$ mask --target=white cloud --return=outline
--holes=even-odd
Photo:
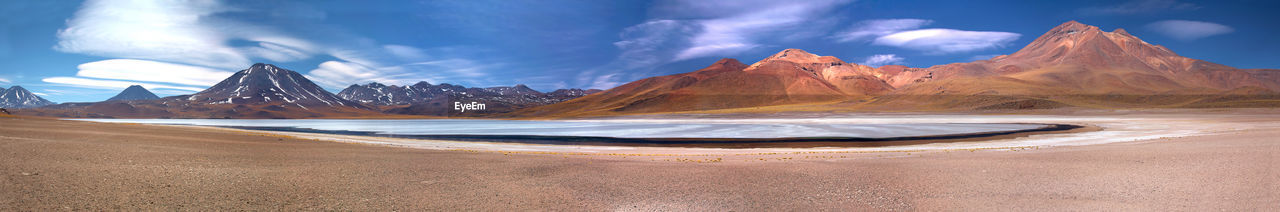
[[[59,41],[54,48],[59,51],[109,57],[133,58],[192,64],[210,67],[229,68],[242,68],[252,64],[252,57],[259,57],[279,62],[308,58],[310,44],[275,32],[269,28],[257,26],[250,23],[232,21],[213,17],[217,14],[240,10],[216,1],[139,1],[117,0],[92,0],[86,2],[57,34]],[[238,47],[228,46],[229,41],[248,41],[259,46]]]
[[[1016,33],[984,31],[969,31],[950,29],[921,29],[894,33],[880,37],[873,40],[872,44],[912,49],[922,51],[928,54],[940,54],[966,52],[1001,47],[1017,39],[1021,35]]]
[[[687,45],[688,40],[683,39],[698,32],[698,26],[692,23],[672,20],[654,20],[626,28],[620,34],[623,40],[613,43],[622,51],[618,58],[613,62],[615,67],[622,69],[635,69],[669,62],[672,56],[673,47]]]
[[[1228,26],[1216,23],[1184,20],[1164,20],[1146,25],[1147,29],[1151,30],[1176,39],[1184,41],[1189,41],[1212,36],[1234,32],[1234,29]]]
[[[96,78],[135,81],[162,82],[187,85],[210,86],[230,76],[233,72],[193,66],[144,60],[126,59],[112,59],[80,64],[79,71],[75,76]]]
[[[0,83],[6,83],[4,84],[12,83],[9,79],[1,78],[0,79]]]
[[[467,83],[471,86],[478,86],[485,83],[476,79],[488,77],[487,70],[504,64],[482,64],[470,60],[454,58],[397,65],[393,66],[369,66],[352,62],[330,61],[323,62],[315,69],[308,73],[308,78],[324,86],[340,88],[353,84],[360,84],[370,82],[377,82],[394,85],[409,85],[421,81],[436,83]]]
[[[936,28],[930,29],[919,29],[934,22],[932,20],[918,19],[877,19],[863,21],[843,31],[837,33],[830,37],[839,42],[847,42],[871,40],[871,44],[897,47],[923,51],[927,54],[943,54],[973,51],[1001,47],[1017,39],[1021,34],[1006,32],[978,31],[969,31],[953,29]]]
[[[795,1],[754,0],[732,1],[680,1],[670,0],[654,3],[648,21],[624,29],[620,34],[620,40],[614,43],[621,52],[615,59],[603,65],[579,72],[574,83],[581,87],[606,89],[636,78],[653,76],[648,72],[657,67],[677,61],[709,57],[728,57],[777,43],[810,38],[825,35],[834,20],[831,10],[852,1],[844,0]]]
[[[398,45],[384,45],[383,47],[391,54],[404,60],[413,61],[420,61],[425,60],[429,57],[420,49],[408,46]]]
[[[325,24],[323,11],[305,9],[307,5],[290,5],[286,8],[305,8],[301,13],[282,13],[276,7],[242,6],[253,2],[223,2],[218,0],[174,1],[89,0],[67,22],[67,26],[57,32],[59,40],[53,49],[64,52],[126,59],[101,61],[83,64],[77,76],[118,80],[159,82],[188,85],[207,85],[230,75],[220,70],[241,70],[257,62],[291,62],[327,55],[337,59],[319,66],[320,73],[310,73],[309,76],[334,77],[312,80],[331,83],[321,85],[338,88],[344,83],[359,80],[385,80],[389,83],[404,81],[399,79],[429,79],[418,75],[456,76],[456,81],[475,81],[474,77],[483,76],[483,71],[473,68],[490,66],[473,66],[466,70],[480,74],[456,74],[454,69],[439,68],[431,64],[456,65],[438,61],[471,61],[460,57],[430,57],[426,50],[404,45],[382,44],[375,40],[346,32],[341,28]],[[242,14],[269,15],[274,19],[287,19],[294,22],[288,25],[271,25],[243,19]],[[279,17],[292,15],[299,17]]]
[[[869,20],[860,22],[854,26],[833,36],[839,42],[848,42],[860,40],[864,40],[908,30],[918,29],[933,22],[932,20],[916,19],[879,19],[875,20]]]
[[[153,89],[170,89],[197,92],[205,90],[201,88],[180,86],[172,86],[148,83],[141,83],[125,81],[92,79],[73,77],[50,77],[42,79],[42,81],[50,83],[61,84],[76,87],[90,88],[107,89],[123,89],[133,85],[139,85],[150,90]]]
[[[672,60],[677,61],[708,56],[725,55],[732,55],[761,46],[760,41],[769,38],[786,38],[791,34],[799,33],[812,28],[805,28],[815,26],[812,19],[823,16],[833,6],[846,3],[847,1],[763,2],[724,2],[692,1],[695,5],[704,6],[719,4],[728,4],[717,8],[713,7],[707,9],[722,12],[729,8],[737,6],[745,6],[743,11],[729,16],[700,20],[696,22],[701,27],[699,33],[691,39],[691,45],[678,53]],[[794,37],[790,39],[799,39]]]
[[[1121,4],[1115,5],[1081,8],[1076,12],[1084,15],[1122,15],[1146,13],[1152,13],[1168,11],[1183,11],[1194,10],[1202,8],[1196,4],[1181,2],[1174,0],[1133,0]]]
[[[905,58],[896,56],[895,54],[878,54],[869,57],[861,64],[874,67],[884,66],[882,65],[902,64]]]

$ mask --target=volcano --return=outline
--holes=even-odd
[[[236,73],[215,85],[205,90],[192,95],[186,99],[197,103],[214,104],[247,104],[252,105],[275,104],[292,105],[304,108],[308,106],[337,107],[346,107],[361,108],[361,105],[341,98],[325,90],[297,72],[281,68],[268,64],[259,63]]]
[[[928,94],[1064,95],[1069,94],[1106,95],[1197,94],[1215,94],[1238,89],[1275,91],[1280,89],[1276,72],[1272,70],[1244,70],[1196,59],[1183,57],[1162,46],[1148,43],[1122,29],[1106,32],[1097,27],[1070,21],[1053,28],[1022,49],[1012,54],[994,57],[988,60],[935,66],[922,70],[928,77],[906,74],[891,76],[890,81],[917,82],[903,87],[896,93],[921,95]]]
[[[27,108],[45,106],[54,104],[54,103],[39,96],[31,92],[20,86],[12,86],[7,89],[0,89],[0,108]]]
[[[133,85],[128,87],[120,93],[105,101],[122,101],[143,100],[147,100],[158,99],[160,98],[153,93],[139,85]]]
[[[109,118],[302,118],[344,116],[371,116],[380,114],[358,103],[342,99],[320,87],[299,73],[272,65],[259,63],[237,72],[213,86],[196,94],[167,97],[157,99],[124,101],[108,101],[92,103],[65,103],[23,112],[37,115],[67,117]],[[145,92],[151,94],[144,89],[131,87],[116,97]]]

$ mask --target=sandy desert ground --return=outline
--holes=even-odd
[[[685,148],[616,148],[409,140],[295,133],[276,133],[216,128],[81,122],[24,117],[0,117],[0,210],[423,210],[516,210],[551,209],[647,211],[658,210],[717,210],[856,209],[889,210],[1280,210],[1280,110],[1179,111],[1078,113],[1061,115],[1004,115],[992,120],[988,116],[920,116],[915,120],[964,121],[1064,122],[1102,127],[1101,131],[1033,135],[1024,137],[877,148],[737,149]],[[902,116],[808,119],[792,117],[788,120],[857,123],[902,121]],[[766,117],[747,120],[670,116],[603,119],[593,121],[636,121],[689,118],[734,122],[771,121]]]

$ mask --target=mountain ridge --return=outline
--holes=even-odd
[[[713,67],[732,59],[722,59],[707,68],[685,73],[645,78],[592,95],[561,103],[517,111],[515,116],[581,116],[751,108],[796,104],[820,104],[819,108],[842,110],[945,110],[1028,109],[1071,107],[1197,107],[1206,105],[1231,106],[1220,101],[1254,101],[1224,99],[1218,96],[1246,94],[1253,98],[1272,98],[1280,89],[1280,71],[1268,69],[1240,69],[1196,59],[1183,57],[1162,46],[1148,43],[1122,29],[1106,32],[1097,27],[1069,20],[1051,29],[1018,51],[986,60],[938,65],[923,68],[889,65],[876,68],[842,61],[834,56],[821,56],[796,49],[785,49],[739,70],[717,70]],[[1153,96],[1165,99],[1159,101],[1117,100],[1115,96]],[[751,79],[731,82],[741,86],[728,86],[718,82],[726,79]],[[1260,104],[1280,106],[1280,100],[1268,100]],[[604,105],[591,105],[586,101],[599,101]],[[1258,105],[1256,101],[1244,105]]]
[[[435,85],[424,81],[405,86],[389,85],[373,82],[362,85],[354,84],[344,89],[337,94],[340,98],[376,107],[381,111],[389,113],[415,115],[448,115],[452,108],[452,102],[470,102],[475,101],[490,104],[484,114],[502,113],[525,108],[556,103],[597,92],[600,90],[560,89],[546,93],[534,90],[523,84],[518,84],[514,86],[503,86],[482,88],[476,87],[468,87],[446,83]]]

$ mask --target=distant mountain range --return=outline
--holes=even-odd
[[[0,108],[26,108],[37,107],[55,104],[55,103],[42,98],[20,86],[12,86],[7,89],[0,88]]]
[[[436,115],[450,115],[453,110],[452,102],[480,102],[488,105],[483,114],[492,114],[509,112],[519,109],[557,103],[601,91],[596,89],[587,90],[577,89],[560,89],[547,93],[543,93],[532,89],[522,84],[510,87],[471,88],[447,83],[438,85],[433,85],[426,82],[420,82],[413,85],[403,86],[393,85],[389,86],[378,83],[370,83],[362,85],[351,85],[337,94],[341,98],[354,101],[381,108],[383,112],[395,114]]]
[[[267,64],[256,64],[199,93],[154,99],[154,95],[140,87],[130,87],[111,100],[132,99],[91,103],[65,103],[20,111],[28,114],[69,117],[273,118],[344,117],[379,117],[392,115],[471,116],[502,117],[555,117],[612,115],[732,109],[736,112],[766,112],[808,110],[829,111],[951,111],[1049,109],[1070,107],[1093,108],[1280,107],[1280,70],[1262,69],[1241,69],[1181,56],[1162,46],[1147,43],[1122,29],[1106,32],[1096,27],[1070,21],[1053,28],[1019,51],[985,60],[917,68],[895,65],[873,67],[845,62],[836,57],[815,55],[799,49],[787,49],[749,65],[727,58],[692,72],[641,79],[607,90],[564,89],[543,93],[524,86],[478,88],[447,84],[434,85],[426,82],[403,86],[374,83],[350,86],[335,95],[318,86],[299,73]],[[0,106],[12,108],[35,107],[52,104],[18,86],[3,91]],[[484,110],[458,114],[457,107],[470,102],[484,103]]]
[[[160,98],[153,93],[139,85],[133,85],[128,87],[120,93],[115,96],[110,98],[105,101],[122,101],[143,100],[147,100],[158,99]]]
[[[42,107],[23,111],[37,115],[69,117],[160,118],[299,118],[322,117],[369,117],[387,115],[480,116],[509,112],[519,109],[555,103],[589,94],[600,90],[562,89],[547,93],[538,92],[523,85],[510,87],[472,88],[449,84],[433,85],[423,82],[410,86],[387,86],[377,83],[354,85],[344,90],[338,95],[328,92],[299,73],[272,65],[259,63],[238,72],[209,88],[194,94],[159,98],[141,86],[131,86],[107,101],[86,103],[67,103]],[[469,113],[456,113],[453,102],[479,102],[487,104],[486,110]],[[23,95],[38,98],[34,95]]]

